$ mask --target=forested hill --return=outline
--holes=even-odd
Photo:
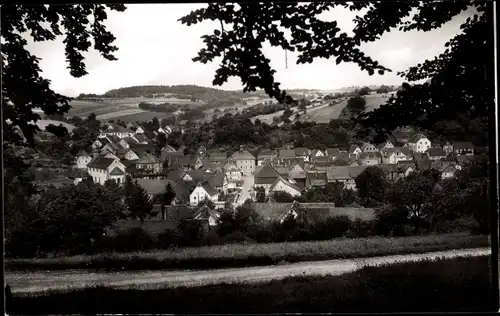
[[[259,92],[248,94],[241,91],[228,91],[209,87],[205,87],[193,85],[177,85],[173,86],[155,85],[146,85],[142,86],[135,86],[116,89],[108,91],[99,97],[110,98],[108,97],[116,98],[139,97],[152,97],[155,95],[167,94],[174,97],[185,98],[192,98],[206,101],[216,99],[237,98],[248,97],[259,93]],[[89,96],[82,94],[80,97]]]

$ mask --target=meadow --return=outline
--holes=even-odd
[[[325,276],[291,277],[283,279],[251,284],[222,284],[193,287],[183,287],[142,290],[134,289],[113,289],[102,286],[59,293],[49,291],[37,296],[14,294],[12,298],[7,300],[7,314],[39,314],[154,313],[279,313],[316,312],[356,313],[377,312],[481,312],[498,310],[498,296],[495,291],[491,276],[491,260],[489,256],[431,260],[393,264],[362,268],[356,271],[337,276]]]
[[[420,253],[456,249],[483,247],[489,246],[488,236],[482,235],[471,235],[465,233],[391,238],[380,237],[364,238],[344,238],[325,241],[273,243],[263,244],[231,244],[212,246],[180,248],[142,252],[114,253],[104,253],[92,255],[82,255],[66,257],[27,259],[15,259],[5,258],[5,270],[58,270],[71,269],[144,270],[167,269],[205,269],[271,265],[286,262],[318,261],[323,260],[357,258],[399,254]]]

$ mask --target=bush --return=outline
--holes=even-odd
[[[156,243],[156,248],[162,249],[166,249],[176,247],[179,245],[180,238],[180,234],[178,230],[172,229],[166,229],[165,231],[157,236]]]
[[[152,249],[154,246],[154,241],[152,237],[140,227],[134,227],[129,229],[124,232],[120,232],[114,237],[108,238],[106,244],[105,248],[112,251],[123,252],[134,251],[139,249],[144,250]]]
[[[244,244],[251,243],[255,243],[255,241],[248,237],[245,233],[237,231],[226,235],[223,239],[223,243],[225,244],[240,243]]]

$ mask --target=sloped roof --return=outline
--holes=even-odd
[[[140,133],[138,134],[134,134],[134,137],[140,142],[147,142],[148,140],[146,136],[144,134]]]
[[[357,148],[362,149],[358,147],[360,146],[355,145],[351,145],[349,148],[348,153],[349,154],[355,153],[354,152]]]
[[[382,158],[382,154],[379,152],[364,152],[360,154],[358,158],[359,159],[363,160],[364,159],[380,159]]]
[[[175,183],[182,181],[183,176],[187,173],[186,171],[176,170],[172,170],[168,172],[167,176],[167,180],[171,181]]]
[[[274,150],[268,150],[267,149],[260,151],[258,154],[258,160],[261,160],[267,158],[272,158],[277,157],[277,152]]]
[[[255,160],[255,157],[247,150],[243,150],[241,151],[237,151],[232,154],[232,159],[237,160]]]
[[[279,172],[269,164],[267,163],[266,163],[256,172],[254,176],[256,180],[259,178],[278,178],[279,176]]]
[[[368,167],[366,166],[351,166],[347,168],[349,168],[349,172],[351,179],[354,179],[360,174]]]
[[[86,156],[90,157],[90,155],[84,150],[80,150],[77,155],[79,157],[84,157],[82,156],[88,157]]]
[[[327,177],[328,181],[345,180],[351,179],[350,178],[349,167],[347,166],[337,166],[333,167],[330,167],[326,169]]]
[[[427,150],[427,154],[430,156],[435,157],[443,156],[444,157],[447,155],[442,148],[436,147],[432,147],[434,148],[430,148]]]
[[[198,220],[204,219],[206,220],[210,218],[216,219],[220,218],[220,214],[221,215],[218,211],[210,209],[207,205],[204,206],[198,209],[194,212],[193,217],[195,219],[200,219]]]
[[[333,162],[332,157],[328,156],[312,156],[311,158],[311,162],[315,163],[320,162]]]
[[[326,185],[326,184],[328,181],[326,172],[307,172],[306,177],[306,183],[311,186],[321,186]]]
[[[320,153],[324,153],[319,149],[313,149],[311,152],[311,156],[315,156],[319,153],[322,152]]]
[[[349,164],[350,160],[349,156],[347,154],[343,153],[342,153],[336,157],[335,158],[333,161],[333,164],[337,166],[345,166]]]
[[[437,161],[432,161],[430,168],[431,166],[431,168],[439,171],[442,172],[449,168],[450,167],[454,167],[452,168],[456,169],[455,166],[456,164],[452,162],[448,161],[445,161],[439,160]]]
[[[304,147],[297,147],[299,148],[295,148],[295,155],[298,156],[308,156],[309,154],[309,149]]]
[[[170,206],[166,208],[166,219],[170,221],[177,222],[179,222],[185,219],[188,219],[192,218],[194,213],[195,209],[192,208],[188,206],[182,205],[177,205],[175,206]]]
[[[388,156],[393,155],[391,154],[400,152],[399,153],[409,157],[413,155],[412,154],[409,148],[405,147],[390,147],[392,148],[388,148],[384,149],[384,154],[386,154]]]
[[[382,164],[377,167],[379,167],[386,173],[396,172],[397,170],[397,164]]]
[[[239,171],[239,169],[236,165],[236,164],[229,162],[225,164],[223,168],[225,172],[238,171]]]
[[[88,163],[87,166],[89,168],[103,169],[107,169],[114,161],[116,159],[110,158],[106,158],[102,156],[97,156]]]
[[[124,141],[130,145],[132,143],[133,143],[137,144],[138,142],[134,139],[130,137],[126,137],[122,139]]]
[[[452,143],[454,144],[453,145],[454,149],[474,149],[475,147],[473,143],[474,142],[468,141],[456,141]]]
[[[372,147],[376,148],[377,147],[373,145],[373,144],[365,142],[366,143],[363,143],[360,149],[364,152],[366,150],[370,147]]]
[[[144,154],[141,154],[139,160],[138,159],[136,163],[139,164],[154,164],[159,163],[159,159],[155,156],[151,154],[146,153],[142,153]]]
[[[184,156],[177,156],[176,159],[178,163],[182,166],[186,166],[190,165],[193,166],[196,164],[198,157],[197,155],[186,155]]]
[[[411,138],[410,142],[414,143],[418,142],[421,138],[427,138],[426,136],[420,133],[415,135]]]
[[[228,157],[227,152],[211,152],[209,155],[209,157],[210,161],[214,161],[218,162],[219,161],[223,161],[227,160]]]
[[[150,144],[129,144],[131,149],[137,154],[139,155],[140,154],[148,152],[148,151],[153,152],[154,152],[155,148],[155,146]]]
[[[284,158],[289,157],[289,158],[296,157],[295,150],[291,149],[280,149],[278,155],[280,158]]]
[[[200,184],[200,185],[210,196],[214,196],[214,195],[218,194],[218,192],[209,181],[205,181]]]
[[[282,177],[280,177],[274,182],[270,188],[270,191],[274,191],[274,189],[280,182],[293,189],[299,192],[303,191],[302,190],[301,188],[294,184],[293,184],[286,180]]]
[[[327,148],[326,150],[326,154],[329,156],[335,156],[333,157],[340,155],[340,150],[337,148]]]
[[[116,167],[110,172],[110,175],[115,176],[120,176],[125,174],[120,168]]]

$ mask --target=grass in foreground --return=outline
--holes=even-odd
[[[186,287],[154,290],[119,290],[100,287],[58,294],[48,293],[39,297],[14,296],[11,304],[7,306],[13,314],[35,314],[132,313],[246,313],[329,312],[416,312],[443,311],[469,312],[490,311],[495,308],[498,297],[493,299],[489,256],[470,258],[441,259],[436,261],[425,261],[364,268],[358,271],[340,276],[312,277],[295,277],[258,284],[229,285],[225,284],[190,288]]]
[[[489,246],[488,236],[472,236],[466,233],[454,234],[391,238],[374,237],[376,238],[342,239],[314,242],[301,242],[258,244],[234,244],[218,246],[163,250],[148,252],[112,253],[84,256],[36,259],[6,259],[5,266],[7,270],[53,270],[76,269],[143,270],[166,269],[207,269],[270,265],[286,262],[316,261],[325,260],[368,257],[399,254],[418,253]]]

